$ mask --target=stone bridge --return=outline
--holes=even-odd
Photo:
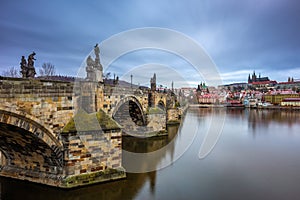
[[[65,188],[73,187],[122,178],[126,176],[125,171],[122,167],[122,151],[121,147],[122,137],[122,131],[133,131],[136,135],[141,131],[160,132],[165,131],[166,125],[168,109],[174,109],[175,99],[172,95],[159,93],[147,90],[119,87],[115,85],[106,85],[102,82],[90,82],[84,81],[72,82],[54,81],[34,79],[6,78],[0,76],[0,175]],[[155,96],[150,102],[149,95]]]

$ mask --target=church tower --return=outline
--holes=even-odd
[[[252,77],[252,82],[256,82],[256,78],[257,78],[254,70]]]

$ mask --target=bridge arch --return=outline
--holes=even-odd
[[[156,106],[161,109],[164,110],[166,110],[166,106],[163,100],[159,100]]]
[[[155,106],[164,106],[166,109],[167,105],[167,94],[165,93],[155,93]]]
[[[112,113],[112,117],[118,122],[122,124],[126,119],[131,118],[131,120],[135,122],[135,124],[140,125],[145,125],[146,123],[146,119],[142,106],[139,101],[135,96],[131,95],[132,96],[127,96],[123,98],[118,102],[116,106],[113,110]]]
[[[57,173],[59,169],[63,166],[63,147],[60,141],[47,129],[43,126],[37,122],[31,119],[26,116],[4,110],[0,110],[0,150],[4,155],[6,162],[7,166],[13,166],[19,168],[25,168],[28,170],[35,170],[39,169],[41,171],[48,172]]]

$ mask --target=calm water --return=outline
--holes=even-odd
[[[45,200],[50,199],[62,200],[81,199],[91,200],[98,199],[222,199],[300,199],[300,112],[286,112],[253,110],[235,111],[200,109],[189,109],[181,127],[170,127],[170,136],[150,139],[123,138],[123,149],[134,152],[154,152],[169,143],[167,150],[161,155],[157,156],[155,161],[151,161],[151,165],[159,167],[170,161],[175,161],[169,166],[153,172],[135,174],[131,172],[125,180],[91,186],[67,191],[31,183],[0,178],[0,200],[13,199],[41,199]],[[198,156],[200,147],[207,131],[221,122],[225,114],[226,116],[222,133],[213,151],[205,158],[200,160]],[[148,165],[146,159],[135,163],[142,168]],[[183,151],[184,155],[180,156]]]

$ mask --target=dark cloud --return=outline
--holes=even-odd
[[[59,73],[64,74],[75,75],[79,67],[91,50],[94,44],[102,41],[117,33],[130,29],[150,26],[168,28],[179,31],[194,39],[203,46],[214,61],[227,82],[237,81],[246,81],[247,76],[242,80],[242,74],[247,71],[257,70],[265,73],[265,75],[271,74],[273,79],[286,79],[286,76],[296,76],[300,78],[299,70],[300,66],[300,42],[299,38],[300,32],[300,6],[297,0],[248,0],[240,1],[236,0],[174,1],[116,1],[112,2],[106,1],[61,1],[57,0],[49,1],[39,1],[29,0],[27,1],[9,1],[1,2],[0,13],[0,70],[19,65],[19,60],[22,55],[27,55],[33,50],[37,52],[37,66],[41,66],[42,62],[51,62],[57,66]],[[293,74],[282,74],[283,69],[289,72],[296,72]],[[160,62],[164,63],[162,57]]]

